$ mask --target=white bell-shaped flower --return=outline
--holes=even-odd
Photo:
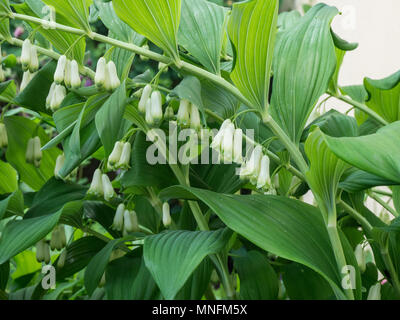
[[[24,71],[28,71],[31,61],[31,49],[32,45],[30,40],[29,39],[25,39],[22,45],[21,57],[20,60]]]
[[[178,123],[185,126],[190,124],[190,110],[191,108],[189,100],[183,99],[180,101],[180,105],[178,110],[177,119]]]
[[[364,272],[366,269],[366,257],[364,249],[362,245],[363,244],[358,244],[355,249],[355,252],[354,252],[357,262],[361,272]]]
[[[150,98],[152,92],[152,88],[149,84],[144,87],[138,106],[138,109],[140,113],[145,114],[146,112],[146,108],[148,101]]]
[[[65,155],[63,154],[61,155],[59,155],[56,160],[56,163],[54,171],[54,176],[58,179],[62,179],[62,178],[59,174],[60,170],[63,168],[65,161]]]
[[[120,160],[124,144],[120,141],[117,141],[114,146],[113,150],[108,159],[108,167],[112,169],[115,168],[116,165],[119,161]]]
[[[111,182],[109,178],[106,174],[103,174],[102,177],[103,190],[104,194],[104,199],[107,201],[109,201],[115,197],[115,192]]]
[[[371,285],[367,298],[367,300],[381,300],[381,285],[379,282],[372,286]]]
[[[162,210],[163,214],[162,219],[164,227],[168,228],[171,225],[172,221],[170,211],[170,206],[168,202],[165,202],[163,205]]]
[[[120,79],[119,79],[115,63],[113,61],[109,61],[107,65],[107,71],[109,79],[109,88],[106,89],[110,90],[114,90],[120,86]]]
[[[130,166],[131,152],[131,145],[129,142],[125,142],[127,143],[124,143],[122,151],[121,156],[117,164],[117,168],[124,170],[128,170]]]
[[[70,83],[72,88],[74,89],[78,89],[81,85],[81,80],[79,72],[79,66],[76,60],[72,60],[70,63],[71,81]]]
[[[158,91],[154,91],[151,95],[151,112],[153,120],[157,123],[161,121],[163,117],[162,102],[162,97],[160,92]]]
[[[195,130],[200,130],[201,128],[201,119],[199,110],[197,106],[192,104],[191,106],[190,115],[190,127]]]
[[[136,212],[134,211],[125,210],[124,215],[124,234],[127,234],[133,232],[139,232],[140,230],[139,226],[138,219]]]
[[[33,78],[35,74],[30,73],[29,69],[28,71],[23,72],[23,76],[20,87],[20,92],[22,92],[28,85]]]
[[[99,196],[103,196],[104,193],[103,188],[102,177],[102,173],[100,169],[96,169],[94,173],[90,187],[87,194],[92,195],[99,197]]]
[[[61,85],[56,85],[52,98],[50,105],[50,109],[53,111],[55,111],[59,108],[66,96],[67,92],[66,93],[66,88]]]
[[[233,159],[233,142],[235,129],[233,124],[231,123],[223,130],[221,148],[221,152],[223,159],[225,163],[231,163]]]
[[[264,155],[261,160],[260,170],[257,181],[257,187],[258,189],[262,189],[266,187],[267,186],[269,187],[271,183],[270,174],[270,160],[268,156]]]
[[[117,208],[116,213],[114,217],[113,223],[112,227],[114,230],[121,231],[123,230],[124,220],[125,205],[122,202]]]
[[[57,67],[54,76],[54,82],[57,84],[61,84],[64,80],[65,70],[67,61],[67,57],[64,55],[62,55],[58,60]]]
[[[37,51],[36,46],[31,46],[30,62],[29,66],[29,70],[31,73],[35,73],[39,68],[39,63]]]
[[[214,138],[211,144],[211,148],[219,152],[221,147],[223,136],[224,131],[230,124],[231,126],[231,121],[232,120],[228,119],[224,121],[221,126],[220,129]]]
[[[243,143],[243,132],[241,128],[235,130],[233,141],[234,146],[233,147],[233,161],[236,163],[241,164],[243,161],[242,153]]]
[[[105,58],[103,57],[101,57],[98,61],[97,63],[95,77],[95,83],[98,88],[103,88],[105,87],[107,72],[107,63]]]

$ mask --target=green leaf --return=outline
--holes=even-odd
[[[160,198],[172,198],[199,199],[209,206],[227,226],[261,248],[278,256],[306,265],[323,276],[329,282],[338,298],[346,298],[341,288],[341,276],[338,272],[334,254],[330,244],[329,237],[321,213],[314,207],[299,201],[283,197],[260,195],[248,195],[244,196],[219,194],[210,191],[192,188],[178,187],[167,188],[160,194]]]
[[[43,152],[40,168],[36,168],[34,165],[26,163],[25,157],[28,140],[36,135],[40,137],[42,146],[43,145],[48,142],[49,138],[45,131],[33,121],[26,118],[15,116],[11,116],[4,119],[9,139],[9,144],[6,155],[7,160],[18,172],[20,179],[35,190],[39,190],[45,183],[49,179],[54,175],[54,169],[57,156],[61,154],[60,150],[56,148],[49,149]]]
[[[86,195],[87,189],[81,185],[52,178],[43,186],[35,196],[31,205],[24,218],[31,218],[51,214],[56,212],[69,202],[83,199]]]
[[[334,293],[331,288],[318,273],[315,272],[311,269],[299,264],[295,263],[287,264],[283,269],[283,279],[288,296],[292,300],[330,300],[335,298]]]
[[[177,38],[181,13],[181,0],[165,0],[161,1],[157,0],[114,0],[113,3],[115,11],[119,17],[133,29],[147,38],[162,49],[169,56],[179,62],[179,56],[177,42]]]
[[[155,299],[158,291],[158,289],[151,275],[145,266],[143,258],[137,254],[134,256],[128,255],[111,262],[107,267],[106,274],[106,286],[107,298],[111,300],[146,300]]]
[[[144,243],[144,258],[146,265],[165,298],[172,301],[176,295],[196,268],[207,255],[214,254],[222,250],[226,244],[231,234],[228,229],[219,229],[221,230],[204,232],[198,231],[171,231],[152,236],[146,237]]]
[[[13,221],[8,223],[2,233],[0,240],[0,265],[14,256],[35,244],[46,236],[57,224],[63,210],[61,209],[56,213],[35,218]]]
[[[364,84],[366,91],[367,89],[368,97],[366,103],[366,105],[377,113],[381,116],[387,121],[391,123],[400,120],[400,111],[399,107],[400,101],[400,70],[394,74],[386,78],[379,80],[373,80],[369,78],[364,78]]]
[[[274,75],[271,108],[271,115],[285,131],[294,142],[298,143],[308,118],[321,95],[326,92],[330,81],[335,70],[336,62],[335,49],[330,30],[330,24],[334,16],[338,14],[338,9],[322,4],[317,4],[296,24],[279,33],[275,50],[273,67]]]
[[[397,183],[366,172],[355,168],[354,168],[348,172],[344,175],[342,180],[339,185],[340,188],[348,192],[352,193],[372,188],[378,186],[389,186],[397,184]]]
[[[268,98],[270,83],[271,70],[277,24],[278,10],[278,0],[267,1],[261,0],[253,0],[234,4],[232,12],[228,24],[228,33],[235,50],[235,59],[234,68],[231,74],[232,80],[246,98],[252,103],[252,107],[257,108],[264,115],[267,111],[269,105]]]
[[[397,160],[400,159],[400,146],[398,142],[398,138],[400,134],[400,122],[395,122],[381,129],[375,134],[360,137],[340,138],[336,138],[324,136],[328,146],[339,158],[360,169],[370,173],[395,182],[400,183],[400,162]]]
[[[208,70],[216,74],[220,74],[220,60],[224,31],[224,23],[226,15],[228,11],[222,7],[204,0],[182,0],[182,11],[181,22],[179,32],[179,44],[182,46],[192,55]]]
[[[75,274],[87,266],[90,261],[99,251],[103,249],[106,244],[107,243],[95,237],[90,236],[88,237],[84,237],[77,240],[68,245],[66,249],[67,253],[65,264],[62,268],[56,267],[57,280],[62,280]],[[53,265],[57,266],[58,258]]]
[[[84,280],[85,286],[89,295],[92,295],[95,290],[100,282],[101,279],[104,273],[110,258],[112,252],[115,248],[126,240],[125,238],[121,239],[116,239],[108,242],[106,246],[91,259],[85,271]]]
[[[254,251],[246,252],[238,252],[239,257],[234,257],[234,266],[238,273],[240,281],[240,298],[246,300],[276,300],[278,297],[279,288],[277,275],[265,256],[258,251]]]
[[[24,251],[14,257],[14,260],[17,268],[16,269],[12,274],[12,279],[16,279],[23,276],[39,271],[41,268],[41,264],[37,262],[35,253],[32,251]]]
[[[212,263],[209,258],[205,258],[197,268],[188,279],[185,284],[175,297],[175,300],[201,300],[210,283],[211,275],[213,268]]]
[[[301,15],[299,11],[293,10],[288,12],[283,12],[278,15],[278,19],[277,26],[279,29],[279,31],[283,31],[283,30],[291,28],[294,25],[298,23],[301,18]]]
[[[317,199],[319,206],[327,219],[330,214],[336,212],[336,199],[339,182],[348,165],[337,157],[328,147],[323,134],[317,127],[309,136],[305,144],[305,150],[310,162],[310,169],[306,174],[308,183],[313,191],[314,195]]]
[[[88,19],[89,17],[89,7],[94,0],[43,0],[44,3],[54,8],[56,12],[56,19],[58,22],[59,17],[68,20],[70,26],[79,28],[83,29],[88,32],[90,32],[90,27]]]
[[[97,113],[95,118],[97,130],[105,150],[106,155],[108,158],[112,151],[116,142],[123,138],[129,125],[128,121],[123,118],[123,117],[127,103],[125,82],[123,82],[121,86],[111,95]]]
[[[18,189],[18,178],[17,173],[13,167],[8,163],[6,163],[0,160],[0,194],[5,194],[12,193]],[[0,217],[1,219],[1,215],[0,213]]]

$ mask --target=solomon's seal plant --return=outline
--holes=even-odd
[[[379,80],[367,78],[360,84],[341,86],[338,77],[345,54],[358,46],[339,37],[330,26],[339,10],[321,3],[303,13],[295,11],[278,14],[279,0],[253,0],[237,2],[230,9],[206,0],[43,0],[11,2],[0,0],[0,38],[3,56],[0,71],[0,299],[13,299],[23,296],[29,299],[267,299],[400,299],[400,235],[399,231],[400,193],[400,112],[400,72]],[[322,112],[325,99],[343,100],[354,113]],[[56,290],[41,287],[42,266],[54,266]],[[43,13],[49,5],[54,10],[50,21]],[[12,28],[18,26],[26,31],[15,36]],[[18,64],[12,56],[12,52],[19,54]],[[374,213],[366,204],[375,203]]]

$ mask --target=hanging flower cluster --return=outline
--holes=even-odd
[[[124,204],[122,202],[117,208],[112,227],[114,230],[121,231],[123,232],[124,236],[130,233],[135,232],[139,232],[140,230],[138,219],[136,212],[132,210],[127,210]]]
[[[180,102],[179,110],[178,111],[177,118],[178,124],[182,125],[183,126],[187,126],[193,129],[197,130],[201,129],[201,119],[199,110],[197,106],[191,103],[187,100],[183,98]]]
[[[66,245],[67,243],[66,239],[65,228],[63,225],[60,225],[53,230],[51,239],[50,244],[51,250],[57,250],[61,251]]]
[[[34,77],[39,67],[39,63],[36,46],[32,45],[31,40],[27,39],[23,42],[20,61],[24,72],[22,80],[20,87],[20,91],[23,91]]]
[[[37,135],[36,137],[29,139],[28,142],[26,150],[26,161],[27,163],[35,165],[35,167],[39,168],[40,166],[41,160],[42,158],[41,143],[40,139]]]
[[[128,142],[123,143],[125,142],[117,141],[119,142],[116,142],[113,150],[108,159],[108,168],[115,170],[120,169],[124,170],[128,170],[130,168],[131,148],[131,144]]]
[[[105,201],[109,201],[112,199],[116,196],[116,194],[108,176],[106,174],[102,174],[101,170],[100,169],[96,169],[94,173],[92,181],[89,189],[87,194],[92,195],[98,197],[104,197]]]
[[[112,91],[120,86],[120,80],[118,76],[116,66],[113,61],[107,62],[105,58],[101,57],[98,61],[96,69],[95,79],[95,83],[98,88],[107,90],[108,91]]]
[[[147,123],[151,126],[158,124],[163,118],[162,101],[162,97],[160,91],[153,91],[152,87],[149,84],[144,87],[138,107],[140,113],[145,115],[145,119]]]
[[[49,264],[51,260],[50,249],[49,245],[45,239],[43,239],[39,241],[36,246],[36,260],[39,262],[43,262],[47,264]]]
[[[229,118],[223,122],[219,131],[214,138],[211,144],[211,148],[218,152],[219,160],[225,163],[234,163],[241,164],[240,174],[240,178],[248,180],[259,189],[269,190],[271,186],[270,167],[270,160],[268,156],[263,154],[263,150],[261,145],[256,146],[248,159],[243,159],[242,151],[243,149],[243,131],[236,128]]]

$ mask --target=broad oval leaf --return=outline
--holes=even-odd
[[[221,229],[217,231],[171,231],[152,236],[146,237],[144,243],[144,258],[146,265],[160,289],[165,299],[169,300],[173,299],[185,283],[192,273],[207,255],[214,254],[222,250],[227,243],[231,234],[228,229]]]
[[[322,4],[317,4],[297,23],[282,31],[278,34],[274,57],[273,71],[274,75],[271,106],[271,115],[285,131],[294,142],[298,143],[308,118],[321,95],[327,90],[336,66],[335,48],[330,29],[330,24],[334,16],[338,14],[338,9]]]
[[[12,193],[18,189],[18,176],[16,170],[8,163],[6,163],[0,160],[0,194],[5,194]],[[0,212],[0,219],[2,215]]]
[[[114,8],[118,16],[126,23],[137,32],[143,35],[158,46],[164,50],[167,55],[179,62],[179,56],[177,44],[177,38],[181,13],[181,0],[114,0],[113,2]]]
[[[379,80],[373,80],[369,78],[365,78],[364,83],[365,88],[368,94],[368,97],[366,102],[367,106],[373,110],[381,116],[387,121],[391,123],[400,120],[400,71],[386,78]]]
[[[232,80],[242,93],[254,105],[249,107],[253,107],[258,109],[262,114],[266,114],[269,105],[268,98],[270,83],[271,70],[277,24],[278,10],[279,4],[277,0],[253,0],[234,4],[232,12],[228,24],[228,33],[236,54],[235,59],[234,68],[231,74]]]
[[[182,11],[181,22],[179,32],[179,44],[182,46],[200,62],[205,68],[211,72],[218,74],[220,73],[220,60],[224,31],[224,23],[227,11],[222,7],[204,0],[182,0]]]
[[[400,120],[380,129],[375,134],[359,137],[350,137],[336,138],[325,136],[328,146],[339,158],[360,169],[373,174],[395,182],[400,183],[400,145],[398,141],[400,134]]]
[[[209,206],[228,227],[263,249],[284,258],[306,265],[323,276],[329,282],[338,298],[345,298],[341,285],[341,276],[338,271],[334,255],[322,216],[318,209],[302,202],[284,197],[260,195],[248,195],[244,196],[220,194],[200,189],[178,186],[165,189],[159,196],[163,198],[174,198],[199,199]]]

